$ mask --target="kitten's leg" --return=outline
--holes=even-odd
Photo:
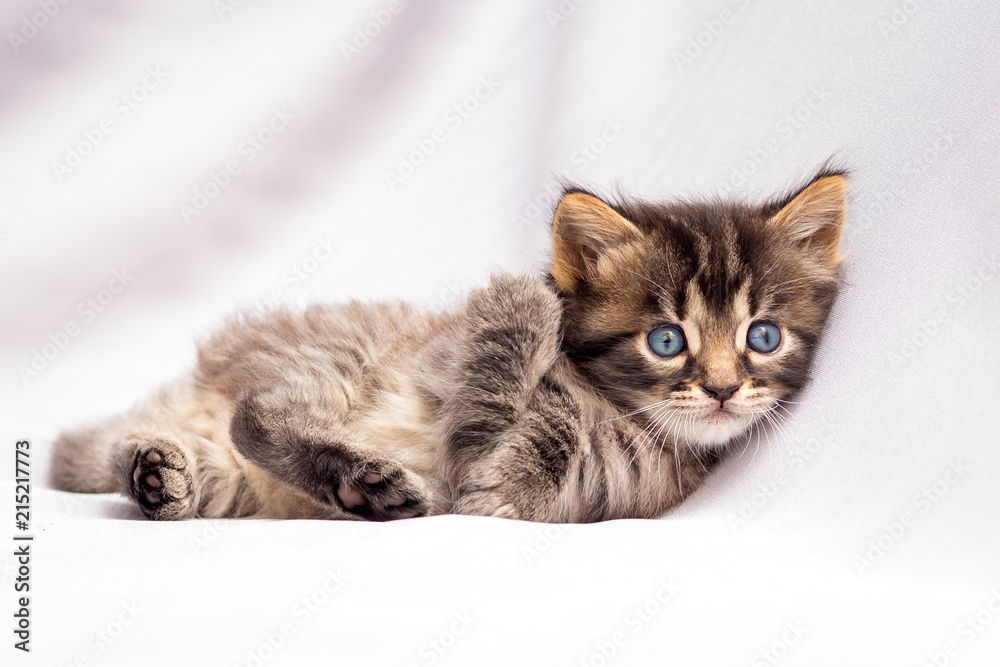
[[[61,434],[54,444],[52,479],[54,485],[61,490],[98,493],[119,492],[134,500],[147,517],[158,520],[179,519],[193,516],[197,507],[195,478],[192,474],[192,456],[185,444],[189,436],[161,425],[144,424],[126,415],[97,426]]]
[[[429,510],[429,489],[422,478],[401,464],[357,443],[357,438],[343,424],[332,422],[330,415],[336,413],[317,396],[293,387],[287,386],[243,397],[238,404],[230,428],[230,436],[241,455],[267,471],[278,480],[301,490],[317,501],[346,513],[348,518],[387,520],[426,515]]]
[[[494,450],[483,458],[469,465],[458,488],[457,499],[453,507],[454,513],[484,515],[533,521],[562,522],[581,520],[583,506],[578,498],[570,498],[568,490],[572,488],[570,472],[579,468],[579,448],[578,444],[579,416],[569,403],[556,408],[549,401],[554,397],[550,395],[541,400],[547,405],[538,410],[529,409],[520,423],[500,437]]]
[[[454,458],[452,477],[458,495],[453,511],[543,521],[569,520],[561,508],[560,491],[566,487],[566,477],[578,454],[580,423],[579,408],[551,368],[559,355],[561,306],[556,295],[537,279],[509,276],[495,277],[488,288],[472,292],[467,305],[466,356],[459,367],[459,385],[449,410],[452,421],[450,445]]]

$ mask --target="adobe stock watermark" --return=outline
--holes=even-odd
[[[69,344],[71,340],[79,335],[87,325],[93,322],[101,312],[107,309],[134,279],[125,266],[118,270],[112,271],[111,277],[106,286],[79,303],[75,311],[78,317],[70,320],[60,329],[47,335],[48,342],[42,344],[40,348],[33,348],[30,353],[29,363],[18,365],[16,370],[22,382],[25,386],[47,368]]]
[[[920,9],[925,6],[931,4],[931,0],[903,0],[894,4],[888,15],[879,19],[876,24],[882,36],[889,37],[908,24],[913,17],[916,16]]]
[[[437,127],[426,136],[414,141],[415,149],[399,156],[397,168],[392,171],[385,171],[383,175],[391,193],[408,178],[414,174],[449,136],[449,132],[455,132],[475,112],[480,108],[481,104],[490,98],[501,85],[492,76],[479,76],[477,85],[470,93],[450,107],[441,117],[446,127]]]
[[[1000,614],[1000,592],[995,588],[990,591],[991,596],[984,605],[973,613],[965,617],[958,625],[955,631],[957,637],[944,643],[940,648],[927,653],[927,659],[921,667],[945,667],[951,663],[953,659],[959,656],[964,648],[973,642]]]
[[[65,511],[71,514],[76,514],[79,508],[84,505],[78,496],[82,494],[70,493],[60,493],[59,495],[62,506]]]
[[[954,134],[939,124],[934,126],[935,135],[924,147],[917,156],[907,159],[898,171],[909,178],[892,179],[892,189],[878,193],[861,201],[852,216],[852,228],[860,234],[870,229],[880,217],[888,213],[903,194],[914,177],[922,175],[935,164],[955,146]]]
[[[824,84],[811,84],[794,109],[787,112],[775,122],[772,134],[757,148],[747,153],[738,166],[732,169],[728,182],[723,188],[724,194],[743,187],[769,159],[787,145],[799,130],[806,126],[833,95]]]
[[[77,653],[70,664],[74,667],[90,667],[96,664],[95,660],[104,654],[135,622],[145,610],[132,601],[123,603],[117,614],[110,620],[88,637],[85,644],[86,649]]]
[[[458,305],[467,291],[458,280],[448,280],[434,299],[432,299],[428,306],[429,310],[436,312],[440,312],[451,308]]]
[[[913,177],[921,176],[934,164],[939,160],[941,156],[952,148],[955,143],[954,135],[939,124],[935,126],[936,135],[920,154],[913,158],[907,160],[902,167],[902,171],[906,176]]]
[[[204,524],[199,535],[192,535],[189,539],[189,545],[196,555],[216,542],[231,525],[229,521],[218,519],[203,521],[198,523]]]
[[[554,543],[560,539],[566,532],[564,525],[558,524],[548,524],[535,530],[535,537],[530,545],[523,545],[521,548],[521,553],[527,564],[531,565],[536,561],[544,554],[550,550]]]
[[[355,28],[352,39],[348,41],[341,41],[340,48],[342,53],[348,63],[370,45],[405,7],[409,0],[389,0],[383,8],[374,10],[369,14],[371,18],[362,25]]]
[[[610,145],[620,138],[629,125],[617,116],[613,118],[605,118],[603,127],[592,139],[578,146],[571,156],[570,161],[575,170],[560,171],[559,176],[565,181],[570,181],[579,176],[595,161],[608,150]],[[542,218],[553,210],[562,190],[561,185],[556,181],[551,181],[545,186],[522,207],[519,212],[512,215],[512,221],[518,232],[526,225],[540,222]]]
[[[467,610],[455,613],[447,626],[434,636],[425,641],[418,650],[419,662],[411,662],[408,667],[418,667],[418,665],[433,665],[454,646],[472,627],[475,620]]]
[[[981,258],[973,272],[952,284],[945,294],[945,300],[950,306],[946,308],[940,308],[917,325],[904,339],[897,349],[890,351],[887,357],[888,364],[894,369],[912,360],[935,339],[943,327],[981,295],[988,286],[1000,273],[1000,261],[995,253],[987,257]]]
[[[274,108],[270,117],[263,127],[248,136],[238,145],[235,158],[227,161],[220,169],[211,171],[207,180],[200,186],[194,189],[190,203],[185,202],[179,205],[179,213],[182,220],[187,223],[200,214],[230,185],[235,177],[242,173],[244,167],[257,158],[296,117],[284,107],[280,109]]]
[[[350,579],[339,570],[326,570],[326,579],[310,593],[295,602],[286,618],[272,630],[262,634],[258,643],[252,648],[248,649],[245,660],[240,663],[246,667],[260,667],[270,660],[295,632],[317,614],[344,585]]]
[[[658,587],[653,594],[631,609],[626,615],[623,621],[624,629],[618,629],[603,640],[596,642],[590,654],[577,662],[578,667],[606,667],[624,646],[628,644],[629,638],[638,634],[674,599],[681,589],[672,578],[658,580]]]
[[[791,468],[782,468],[771,480],[756,483],[755,490],[740,504],[738,511],[728,514],[727,523],[734,532],[748,525],[779,492],[786,485],[794,478],[796,473],[813,460],[825,446],[833,442],[838,432],[837,426],[831,421],[824,421],[820,429],[798,445],[787,450]]]
[[[92,154],[99,145],[148,98],[149,94],[160,86],[168,74],[157,65],[146,67],[142,78],[138,84],[116,98],[110,105],[111,116],[104,117],[93,126],[82,131],[82,138],[75,143],[66,145],[63,162],[53,161],[52,166],[53,172],[59,183],[81,165],[86,157]]]
[[[799,621],[790,621],[785,624],[785,628],[781,636],[767,647],[754,655],[750,662],[751,667],[772,667],[778,664],[801,639],[808,629]]]
[[[16,32],[8,31],[8,39],[14,53],[17,54],[23,46],[49,24],[71,0],[37,0],[36,4],[39,10],[22,17],[20,29]]]
[[[862,575],[885,557],[916,524],[919,518],[927,513],[945,497],[956,483],[962,479],[972,468],[959,461],[953,459],[942,476],[913,495],[911,499],[912,509],[904,511],[897,519],[883,526],[883,532],[869,542],[864,552],[856,556],[853,561],[858,572]]]
[[[628,125],[617,116],[613,118],[607,118],[603,127],[599,133],[587,143],[580,145],[570,158],[571,163],[576,169],[577,173],[583,172],[608,149],[609,145],[613,143],[621,136]]]
[[[212,6],[219,20],[224,20],[238,8],[244,4],[244,0],[213,0]]]
[[[562,191],[562,186],[560,180],[553,180],[548,182],[515,213],[511,217],[511,221],[515,228],[519,231],[527,225],[543,222],[547,216],[553,213]],[[572,181],[570,171],[562,171],[558,173],[562,181]]]
[[[715,17],[702,21],[702,29],[693,36],[688,38],[685,47],[673,54],[673,59],[678,71],[683,73],[684,69],[691,64],[715,44],[728,27],[735,21],[739,14],[752,4],[752,0],[732,0],[732,4],[736,6],[736,9],[722,9]]]
[[[297,290],[328,262],[340,248],[340,244],[334,241],[330,234],[316,239],[308,253],[303,257],[292,264],[281,276],[282,287],[272,289],[264,299],[265,303],[271,306],[277,306],[283,303],[286,297],[291,293]]]
[[[577,8],[584,4],[588,0],[561,0],[555,10],[546,10],[544,14],[545,18],[549,25],[551,31],[555,31],[559,25],[567,20],[576,12]]]

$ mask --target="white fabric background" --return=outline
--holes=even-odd
[[[408,2],[349,62],[343,49],[387,2],[243,2],[221,15],[209,0],[138,4],[119,0],[77,0],[64,6],[16,50],[9,40],[40,7],[35,1],[16,0],[0,9],[6,43],[0,45],[0,284],[3,447],[28,437],[33,445],[33,653],[13,651],[6,610],[4,665],[95,664],[336,665],[735,665],[992,665],[1000,655],[998,502],[1000,267],[997,9],[992,3],[931,0],[820,2],[746,0],[701,2]],[[559,173],[608,193],[615,189],[648,197],[736,193],[759,199],[802,181],[831,155],[854,171],[845,287],[816,363],[813,382],[783,431],[729,460],[693,498],[664,519],[557,528],[472,517],[439,517],[379,525],[306,521],[146,522],[117,496],[72,496],[44,488],[47,448],[58,429],[116,412],[191,365],[195,341],[235,308],[256,306],[277,289],[282,303],[397,298],[443,307],[495,269],[539,270],[545,263],[550,192]],[[231,159],[242,169],[201,214],[185,224],[178,210]],[[384,175],[440,127],[446,140],[392,191]],[[61,181],[52,166],[106,118],[113,130]],[[238,151],[246,136],[265,127],[276,108],[295,116],[251,162]],[[91,319],[79,309],[123,269],[133,280]],[[166,74],[123,119],[115,100],[141,83],[148,66]],[[447,110],[474,92],[482,76],[497,85],[457,127]],[[3,610],[14,607],[12,548],[0,555]],[[13,464],[4,464],[0,494],[12,515]],[[310,265],[319,238],[338,245],[331,257]],[[36,351],[52,355],[35,376],[21,377]],[[286,276],[303,262],[317,269],[297,286]],[[348,578],[334,593],[321,592],[329,570]],[[306,615],[296,601],[314,594],[325,601]]]

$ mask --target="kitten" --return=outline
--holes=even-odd
[[[196,368],[128,413],[96,426],[62,434],[54,445],[53,480],[59,489],[82,492],[122,492],[153,520],[199,517],[327,518],[384,520],[445,513],[478,514],[548,522],[586,522],[628,517],[658,517],[696,489],[729,443],[737,442],[806,383],[813,352],[837,291],[847,184],[845,173],[826,171],[794,195],[758,207],[728,203],[608,203],[581,189],[567,188],[554,214],[552,263],[545,279],[499,274],[486,287],[473,290],[458,313],[432,314],[401,304],[313,306],[300,313],[278,311],[235,318],[200,347]]]

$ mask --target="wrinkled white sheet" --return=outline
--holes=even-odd
[[[19,0],[0,9],[7,44],[0,45],[0,363],[3,448],[31,439],[33,475],[30,656],[13,649],[14,547],[0,549],[4,664],[31,665],[612,665],[992,665],[1000,654],[998,506],[1000,267],[997,8],[988,3],[911,0],[836,3],[740,0],[707,2],[290,2],[78,0],[68,4]],[[404,299],[443,308],[495,269],[537,270],[544,266],[552,189],[560,175],[609,193],[615,188],[649,197],[737,192],[757,199],[799,183],[831,156],[854,172],[845,287],[815,366],[815,379],[781,432],[729,460],[690,501],[662,520],[556,527],[470,517],[440,517],[387,524],[239,521],[147,523],[118,496],[73,496],[45,488],[47,450],[57,430],[118,411],[192,364],[194,342],[234,309],[268,301],[297,305],[317,300]],[[5,519],[13,513],[13,463],[5,463],[0,483]]]

